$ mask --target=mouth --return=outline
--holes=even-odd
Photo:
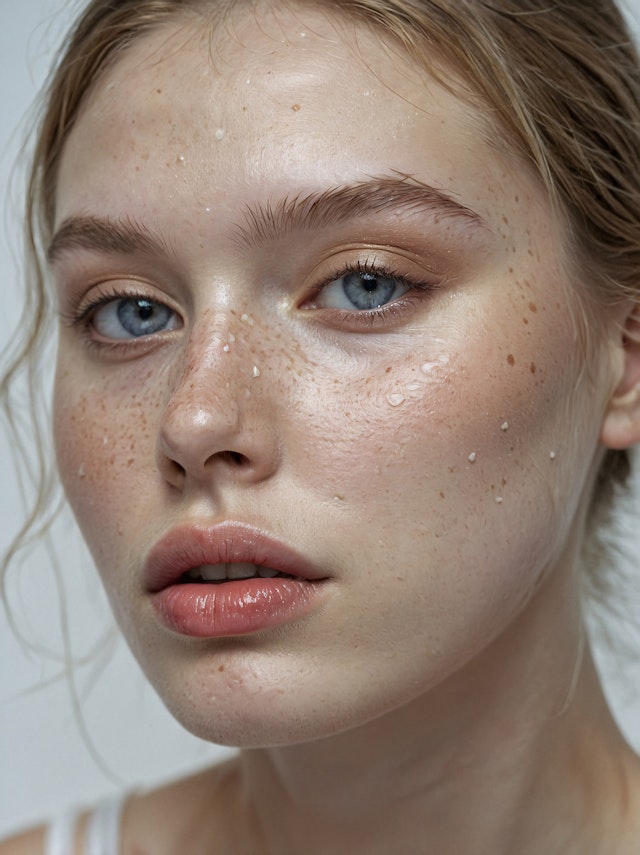
[[[210,527],[184,526],[171,530],[150,551],[144,566],[144,583],[160,622],[173,632],[200,638],[209,638],[256,633],[302,618],[322,603],[329,577],[317,566],[292,548],[263,531],[241,523],[227,522]]]
[[[179,583],[202,582],[220,584],[225,582],[258,578],[263,579],[279,578],[292,579],[297,577],[269,567],[243,562],[231,563],[207,565],[192,568],[181,576]]]

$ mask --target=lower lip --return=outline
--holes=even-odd
[[[275,578],[271,579],[253,578],[215,584],[199,583],[188,583],[173,585],[154,594],[152,599],[153,605],[162,622],[170,629],[183,635],[201,638],[211,638],[250,634],[271,629],[303,617],[318,604],[322,586],[321,582],[304,580]]]

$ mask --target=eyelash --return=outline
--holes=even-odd
[[[155,303],[163,303],[139,288],[121,288],[108,284],[101,295],[87,302],[81,302],[78,307],[69,311],[60,311],[59,316],[66,325],[80,330],[86,347],[116,354],[130,351],[132,347],[143,348],[158,340],[155,336],[143,336],[138,339],[106,340],[96,338],[92,331],[91,318],[101,307],[120,300],[145,299]]]
[[[354,329],[366,328],[377,329],[396,317],[400,321],[413,306],[417,297],[416,292],[432,293],[441,287],[442,283],[427,282],[412,276],[400,275],[388,265],[372,260],[359,261],[339,267],[318,286],[314,290],[316,298],[332,283],[351,274],[367,275],[393,280],[408,289],[403,295],[375,309],[349,310],[313,305],[313,298],[307,301],[306,310],[322,312],[331,325],[335,324]],[[69,312],[61,311],[59,316],[66,325],[82,330],[85,346],[115,353],[127,351],[136,346],[141,348],[149,345],[151,339],[158,341],[154,336],[144,336],[139,339],[103,340],[96,338],[92,331],[91,319],[94,313],[103,306],[118,300],[137,299],[142,298],[161,303],[138,288],[120,288],[108,285],[101,295]]]
[[[327,308],[313,305],[313,297],[309,302],[308,309],[330,313],[331,319],[347,326],[355,327],[362,325],[374,328],[388,322],[391,317],[401,320],[419,298],[416,292],[430,294],[441,288],[444,283],[442,276],[438,282],[429,282],[416,277],[398,274],[396,270],[381,262],[369,260],[357,262],[339,267],[315,289],[315,296],[321,294],[324,289],[337,280],[352,274],[359,274],[391,279],[408,288],[407,292],[400,297],[378,308],[366,310],[342,310],[335,308]]]

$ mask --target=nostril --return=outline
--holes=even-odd
[[[171,459],[170,463],[173,471],[175,475],[179,476],[181,478],[185,476],[186,472],[185,468],[177,462]]]
[[[244,466],[250,461],[244,454],[234,451],[227,451],[220,452],[217,456],[222,459],[237,466]]]

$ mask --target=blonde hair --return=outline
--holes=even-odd
[[[500,139],[536,172],[568,224],[575,269],[585,286],[586,324],[596,325],[598,311],[624,299],[640,302],[640,72],[636,54],[622,15],[612,0],[428,0],[312,0],[336,14],[366,21],[405,48],[415,60],[436,75],[443,62],[454,68],[463,85],[462,97],[472,98],[489,113]],[[10,414],[10,389],[17,374],[24,370],[34,386],[39,376],[38,362],[52,312],[45,282],[43,254],[52,234],[57,170],[64,144],[92,87],[128,46],[146,32],[187,13],[222,14],[239,4],[232,0],[91,0],[64,44],[44,95],[27,197],[28,310],[32,322],[16,348],[0,387],[6,411]],[[613,451],[606,454],[593,497],[593,510],[606,517],[615,489],[625,483],[631,467],[627,451]],[[34,510],[4,563],[35,529],[51,496],[52,478],[40,477]]]

